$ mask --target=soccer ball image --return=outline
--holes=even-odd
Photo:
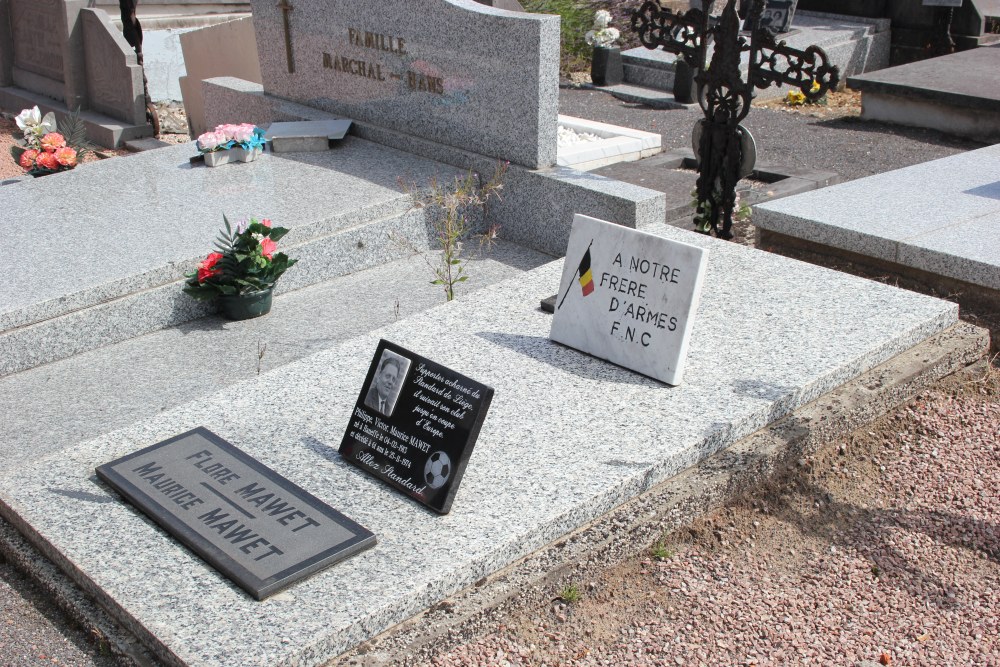
[[[442,451],[435,451],[428,459],[424,471],[424,479],[431,489],[437,489],[441,487],[446,483],[450,476],[452,468],[450,459],[446,453]]]

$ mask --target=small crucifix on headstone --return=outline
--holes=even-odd
[[[292,43],[290,29],[290,19],[289,12],[294,9],[288,0],[281,0],[277,6],[283,13],[283,20],[288,70],[288,73],[295,73],[295,67],[292,48]]]

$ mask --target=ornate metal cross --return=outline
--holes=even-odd
[[[290,27],[290,17],[289,12],[295,8],[287,0],[281,0],[277,6],[283,13],[283,20],[287,60],[288,72],[295,73],[295,67],[293,55]]]
[[[809,101],[817,100],[838,84],[839,72],[821,48],[812,45],[803,50],[794,49],[759,25],[765,0],[749,0],[749,35],[741,35],[736,0],[728,0],[720,17],[712,17],[707,8],[678,13],[662,8],[656,0],[647,0],[632,16],[632,25],[644,47],[651,49],[660,47],[683,58],[695,70],[699,105],[706,117],[696,124],[694,132],[698,163],[696,230],[730,240],[738,181],[751,173],[755,156],[752,137],[740,123],[749,112],[755,88],[765,89],[773,84],[797,86]],[[740,69],[741,54],[749,53],[747,78],[744,82]],[[710,64],[708,58],[709,44],[715,45]]]

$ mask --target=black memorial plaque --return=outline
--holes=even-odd
[[[198,428],[97,467],[98,476],[172,535],[259,601],[326,567],[376,544],[374,534],[205,428]]]
[[[493,396],[493,389],[385,340],[380,340],[339,451],[346,460],[442,515],[449,512]]]

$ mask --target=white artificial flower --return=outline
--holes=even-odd
[[[30,109],[24,109],[20,114],[15,117],[15,122],[20,130],[27,132],[30,128],[33,132],[33,128],[41,124],[42,119],[39,108],[36,106]]]
[[[595,15],[594,27],[598,29],[603,29],[608,27],[612,19],[612,15],[607,10],[598,10]]]

